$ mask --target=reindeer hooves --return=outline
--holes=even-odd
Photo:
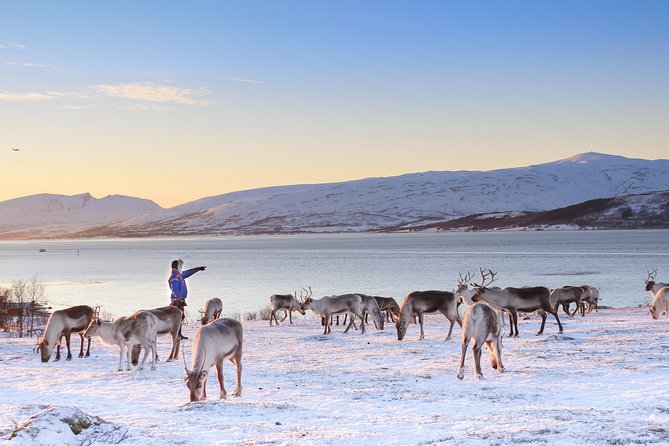
[[[236,389],[238,390],[235,390],[232,394],[233,397],[238,398],[236,397],[241,397],[242,393],[241,389]]]
[[[227,399],[227,393],[221,393],[219,397],[220,401],[221,400]]]
[[[86,353],[85,356],[85,357],[89,358],[87,357],[90,357],[90,353]]]
[[[477,380],[481,380],[484,379],[482,374],[476,374],[476,378]]]
[[[72,360],[72,356],[68,356],[66,359],[67,361],[71,361]]]
[[[460,371],[459,373],[458,371],[457,377],[459,380],[463,380],[464,376],[464,371]]]

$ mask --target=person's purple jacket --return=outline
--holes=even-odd
[[[182,299],[186,299],[188,293],[186,283],[184,279],[199,271],[203,269],[202,267],[191,268],[180,273],[176,268],[172,269],[172,272],[168,280],[169,285],[171,290],[171,300],[173,301]]]

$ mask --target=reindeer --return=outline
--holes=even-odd
[[[657,270],[653,268],[653,271],[647,271],[648,275],[647,279],[644,280],[645,284],[645,291],[650,292],[653,298],[657,292],[663,288],[669,286],[669,283],[655,282],[655,279],[657,275]]]
[[[372,315],[372,319],[376,327],[380,330],[384,330],[384,318],[377,300],[375,297],[364,294],[358,293],[354,293],[362,297],[362,307],[364,318],[361,322],[361,325],[365,325],[370,314]],[[353,322],[353,317],[351,317],[351,321],[354,327],[356,326]]]
[[[409,324],[414,323],[414,316],[417,315],[420,327],[420,340],[424,339],[424,313],[441,313],[449,320],[450,326],[446,340],[450,340],[455,321],[462,327],[462,321],[458,311],[459,301],[452,292],[440,291],[430,290],[432,291],[415,291],[408,294],[404,299],[400,309],[400,315],[396,323],[397,336],[400,341],[404,338]]]
[[[462,380],[464,376],[465,366],[465,357],[469,343],[473,340],[474,342],[472,351],[476,376],[476,379],[483,379],[480,362],[481,358],[481,353],[484,343],[490,355],[492,368],[504,373],[504,368],[501,357],[502,353],[502,325],[501,317],[493,309],[486,305],[479,303],[469,307],[465,313],[462,328],[462,348],[460,366],[457,374],[457,378]]]
[[[320,299],[314,299],[307,297],[301,305],[302,311],[310,310],[316,314],[323,317],[325,322],[323,335],[331,333],[331,320],[330,315],[338,313],[350,313],[358,317],[364,322],[364,317],[363,300],[361,296],[356,294],[346,294],[337,296],[326,296]],[[348,325],[344,333],[348,332],[353,323],[353,318],[351,317]],[[365,333],[365,327],[363,322],[362,327],[362,333]],[[382,326],[382,317],[380,322]]]
[[[587,305],[587,313],[591,312],[593,307],[597,313],[598,305],[600,300],[599,289],[595,287],[587,285],[582,285],[585,291],[582,299],[581,306],[581,310],[582,318],[585,314],[586,310]]]
[[[221,318],[201,327],[195,335],[193,347],[194,354],[193,356],[191,370],[188,370],[184,356],[184,365],[186,376],[185,380],[190,393],[190,402],[201,401],[207,399],[206,390],[210,367],[216,365],[218,379],[220,386],[220,399],[225,399],[227,395],[224,385],[223,366],[225,359],[229,359],[236,367],[236,387],[233,393],[235,397],[241,396],[242,390],[241,376],[242,372],[242,356],[243,330],[241,322],[228,318]]]
[[[79,358],[84,357],[84,337],[83,332],[94,317],[95,311],[90,307],[85,305],[81,305],[53,312],[49,318],[46,327],[45,332],[35,349],[40,351],[42,362],[48,362],[52,354],[54,348],[57,344],[57,351],[55,361],[61,360],[60,353],[62,337],[65,336],[68,353],[66,360],[72,360],[72,355],[70,346],[71,332],[78,333],[81,339],[81,344]],[[85,357],[90,357],[90,340],[89,338]]]
[[[656,320],[665,315],[669,320],[669,286],[665,286],[657,291],[654,295],[652,304],[645,300],[646,305],[648,306],[650,313],[653,319]]]
[[[152,361],[151,370],[155,370],[156,366],[156,347],[157,327],[159,323],[158,318],[149,311],[141,310],[127,317],[121,317],[112,322],[107,322],[103,321],[98,318],[93,319],[84,333],[85,337],[99,336],[103,342],[108,345],[118,345],[120,350],[118,370],[123,372],[123,357],[125,352],[127,359],[127,370],[131,370],[131,347],[136,344],[141,344],[145,351],[141,364],[137,368],[137,370],[142,370],[147,359],[148,353],[151,352],[152,356]]]
[[[217,319],[220,317],[222,310],[222,303],[221,299],[217,298],[213,298],[206,301],[204,310],[201,322],[202,325],[205,325],[213,320]]]
[[[270,326],[272,326],[272,321],[273,319],[278,327],[279,323],[276,317],[276,312],[281,309],[285,310],[285,314],[281,322],[285,321],[286,317],[290,318],[288,323],[292,324],[292,311],[295,310],[299,312],[303,315],[305,314],[304,310],[301,307],[301,303],[297,300],[295,296],[291,294],[283,295],[274,294],[269,298],[271,311],[270,320]],[[310,286],[306,296],[307,298],[312,295]],[[301,290],[300,295],[300,300],[304,299]]]
[[[150,310],[145,310],[152,313],[158,319],[157,332],[158,335],[165,334],[170,334],[172,338],[172,350],[166,362],[169,362],[178,358],[181,339],[180,341],[179,333],[182,323],[182,313],[176,306],[169,306],[161,307]],[[141,344],[135,344],[132,349],[131,360],[133,366],[137,366],[141,349]],[[156,360],[158,360],[158,355],[156,351]]]
[[[377,303],[381,311],[385,312],[385,318],[386,322],[395,322],[398,317],[399,319],[400,309],[399,305],[394,298],[390,297],[373,296]]]
[[[562,286],[564,287],[554,289],[550,293],[550,302],[556,313],[561,305],[564,312],[569,316],[574,316],[582,304],[582,301],[586,293],[586,289],[581,286]],[[573,313],[568,312],[571,303],[576,303],[576,308]]]
[[[546,313],[552,314],[555,318],[558,324],[560,334],[564,331],[556,310],[551,306],[550,297],[550,291],[545,287],[527,287],[519,288],[509,287],[499,290],[492,289],[487,287],[494,279],[496,274],[488,269],[485,270],[481,268],[480,271],[482,278],[481,284],[471,283],[475,287],[476,293],[470,298],[474,302],[484,301],[494,309],[501,309],[512,314],[511,332],[510,337],[518,337],[519,333],[517,324],[518,312],[532,312],[543,309],[543,313],[540,312],[542,319],[541,327],[537,335],[543,334],[546,320]]]

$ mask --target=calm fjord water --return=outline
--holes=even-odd
[[[103,305],[103,309],[117,317],[139,309],[169,304],[168,276],[172,259],[184,258],[184,269],[207,264],[208,269],[189,278],[188,316],[193,319],[207,298],[221,297],[225,314],[258,310],[266,305],[270,294],[292,292],[302,286],[311,286],[315,296],[355,292],[396,297],[398,301],[410,291],[432,289],[453,290],[459,271],[478,271],[479,266],[488,267],[498,272],[497,286],[543,285],[550,287],[591,284],[601,288],[602,304],[616,307],[638,305],[649,295],[642,290],[647,269],[657,268],[659,280],[669,281],[669,230],[646,231],[592,231],[386,234],[318,235],[145,239],[126,239],[0,242],[0,286],[7,286],[14,280],[28,280],[34,275],[47,284],[47,298],[55,309],[78,304]]]

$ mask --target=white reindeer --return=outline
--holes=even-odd
[[[83,347],[84,345],[84,335],[82,334],[94,317],[95,311],[90,307],[85,305],[81,305],[53,312],[48,320],[44,335],[40,340],[37,347],[41,353],[41,362],[48,362],[52,354],[54,347],[57,346],[56,361],[60,360],[60,353],[62,337],[65,336],[68,353],[66,360],[71,360],[72,356],[70,346],[70,337],[72,332],[79,333],[81,340],[81,344],[79,358],[84,357]],[[85,357],[90,357],[90,339],[89,340]]]
[[[273,319],[279,326],[279,322],[276,317],[276,312],[279,310],[284,310],[286,314],[284,316],[281,322],[285,321],[288,316],[289,320],[289,323],[292,324],[292,311],[297,311],[304,315],[306,313],[302,310],[301,305],[294,295],[290,294],[284,295],[274,294],[269,298],[271,312],[270,317],[270,326],[274,325],[272,324]],[[310,297],[310,293],[305,297]]]
[[[652,304],[648,304],[649,310],[653,319],[656,320],[664,316],[669,319],[669,286],[665,286],[656,292],[654,296]]]
[[[339,313],[350,313],[359,317],[364,323],[364,311],[362,297],[356,294],[346,294],[337,296],[326,296],[320,299],[313,299],[310,297],[306,298],[301,307],[302,311],[311,310],[316,314],[323,317],[324,321],[324,335],[331,333],[331,315]],[[345,332],[347,332],[354,322],[352,316]],[[365,327],[363,322],[361,332],[365,333]],[[382,318],[378,323],[383,324]],[[373,319],[376,316],[372,314]]]
[[[460,365],[457,375],[457,379],[463,379],[465,367],[465,357],[469,343],[473,340],[474,342],[472,349],[476,378],[482,380],[483,376],[480,363],[482,346],[485,344],[491,358],[491,363],[492,367],[500,372],[504,372],[504,368],[501,357],[502,353],[502,329],[501,318],[495,311],[485,304],[475,304],[467,309],[464,316],[462,331],[462,348]]]
[[[201,320],[201,324],[204,325],[214,320],[219,318],[222,312],[222,303],[221,299],[217,298],[213,298],[206,301],[203,316]]]
[[[225,359],[229,359],[236,367],[236,387],[232,396],[241,396],[242,390],[241,376],[242,372],[242,357],[243,329],[240,322],[229,318],[217,319],[210,323],[201,327],[196,334],[194,340],[192,366],[190,371],[187,367],[184,359],[184,364],[186,376],[185,380],[190,393],[190,402],[201,401],[207,399],[206,390],[210,367],[216,365],[220,389],[220,399],[226,398],[227,394],[224,386],[223,367]]]
[[[121,317],[112,322],[106,322],[97,318],[92,321],[84,333],[85,337],[99,336],[104,343],[108,345],[118,345],[120,350],[118,370],[123,372],[123,359],[124,353],[127,357],[127,370],[131,370],[131,353],[133,345],[140,344],[144,349],[144,356],[137,370],[142,370],[147,358],[149,351],[152,355],[152,361],[151,370],[155,370],[156,366],[156,349],[157,327],[159,322],[156,316],[148,311],[141,310],[128,317]]]

